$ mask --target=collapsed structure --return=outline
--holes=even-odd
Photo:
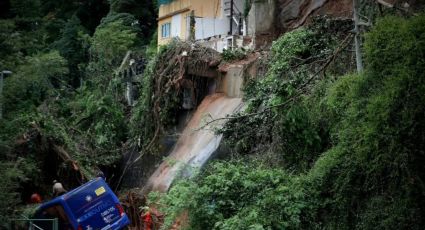
[[[196,0],[159,0],[160,5],[158,15],[158,46],[167,44],[174,39],[195,42],[214,49],[221,53],[223,50],[243,47],[249,49],[260,49],[270,46],[272,41],[281,33],[298,27],[306,23],[311,15],[320,15],[329,14],[335,17],[344,17],[348,18],[352,17],[352,0],[344,0],[340,1],[334,0],[269,0],[257,1],[251,0],[247,1],[243,0],[214,0],[210,1]]]

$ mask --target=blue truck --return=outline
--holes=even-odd
[[[103,179],[99,177],[84,184],[79,187],[60,196],[40,206],[35,213],[35,219],[58,219],[58,228],[62,230],[108,230],[106,229],[116,230],[121,229],[130,224],[129,219],[125,213],[124,210],[116,196]],[[45,230],[53,228],[45,222],[41,221],[35,224]]]

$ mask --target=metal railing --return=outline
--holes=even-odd
[[[58,220],[57,218],[53,219],[35,219],[24,218],[20,219],[11,219],[10,224],[9,226],[11,230],[18,230],[22,229],[35,230],[57,230],[59,229]],[[43,222],[42,226],[39,226],[41,222],[42,224]],[[43,223],[48,222],[45,224]],[[48,223],[51,222],[51,224]]]

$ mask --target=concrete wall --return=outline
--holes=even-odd
[[[263,1],[254,1],[248,15],[248,33],[249,35],[253,35],[268,32],[273,29],[273,25],[275,16],[275,1],[273,0],[267,0]]]
[[[271,42],[273,40],[275,16],[276,10],[275,0],[265,0],[263,1],[254,1],[249,12],[247,21],[248,25],[248,35],[253,37],[254,41],[254,47],[257,48]]]
[[[217,90],[217,92],[221,93],[225,93],[228,97],[231,97],[242,98],[243,94],[242,88],[243,86],[244,78],[245,66],[243,65],[237,65],[236,64],[229,66],[229,67],[227,71],[219,80],[219,86]]]
[[[221,53],[225,49],[229,49],[227,41],[224,36],[219,37],[221,36],[217,37],[214,37],[210,38],[207,40],[202,40],[195,42],[205,47],[211,48]]]

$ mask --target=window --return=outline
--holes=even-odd
[[[171,27],[171,23],[166,23],[161,26],[162,38],[168,38],[170,37]]]

